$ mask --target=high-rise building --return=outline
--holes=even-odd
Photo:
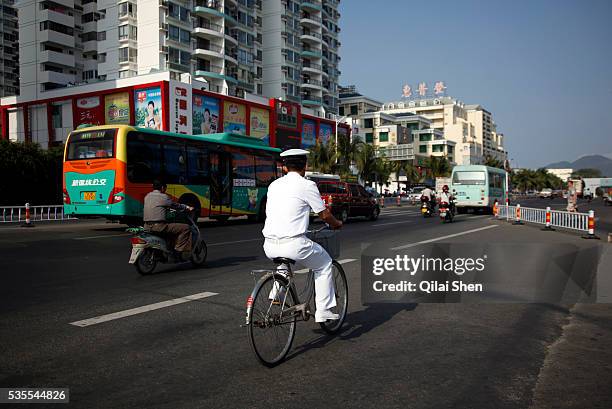
[[[339,0],[263,0],[263,41],[264,47],[263,56],[265,63],[263,69],[263,94],[272,97],[278,97],[297,102],[314,109],[323,108],[323,111],[338,114],[338,79],[340,72],[338,68],[340,60],[338,35],[340,31],[338,24],[340,16],[338,10]]]
[[[20,63],[22,95],[32,99],[43,99],[45,91],[83,83],[124,78],[161,71],[169,71],[172,79],[181,79],[181,74],[187,73],[207,83],[211,91],[237,96],[248,93],[269,97],[282,97],[325,112],[337,113],[339,64],[338,0],[161,0],[21,0],[19,4]]]
[[[0,6],[0,97],[19,94],[19,71],[18,60],[19,56],[18,49],[18,25],[17,10],[14,6],[15,0],[3,0]]]

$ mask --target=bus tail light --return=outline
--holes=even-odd
[[[63,203],[66,204],[71,204],[71,201],[68,193],[66,189],[64,187],[63,192]]]
[[[124,200],[124,197],[119,194],[124,192],[122,187],[114,187],[109,196],[108,200],[108,204],[113,204],[118,203]]]

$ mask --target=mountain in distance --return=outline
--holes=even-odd
[[[585,155],[572,162],[564,161],[548,164],[545,168],[559,169],[564,168],[571,168],[575,170],[590,168],[599,169],[603,176],[607,176],[612,177],[612,159],[601,155]]]

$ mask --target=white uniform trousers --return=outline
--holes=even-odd
[[[334,283],[332,275],[332,259],[324,249],[318,244],[303,236],[290,239],[277,240],[271,239],[266,239],[264,243],[264,252],[268,258],[283,257],[293,259],[299,264],[314,271],[315,289],[315,297],[316,309],[320,311],[331,309],[336,306]]]

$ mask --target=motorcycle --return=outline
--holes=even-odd
[[[432,216],[434,211],[433,204],[427,196],[422,196],[421,199],[421,204],[422,202],[421,208],[421,212],[423,216],[423,217],[427,218]]]
[[[440,218],[443,223],[449,221],[447,222],[452,222],[454,217],[454,210],[451,205],[447,202],[441,202],[439,208],[439,212]]]
[[[140,275],[148,275],[152,274],[156,267],[158,262],[173,264],[185,262],[190,260],[195,267],[201,266],[205,263],[207,256],[207,245],[201,237],[201,233],[191,214],[185,211],[185,217],[188,222],[192,235],[192,251],[189,259],[184,259],[181,255],[177,255],[171,246],[169,246],[166,238],[161,235],[148,231],[144,227],[130,228],[126,230],[134,235],[131,237],[132,249],[129,264],[133,264]],[[171,209],[170,212],[176,212]]]

